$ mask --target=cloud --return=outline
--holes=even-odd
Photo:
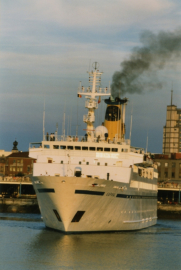
[[[136,21],[138,23],[151,19],[152,16],[160,16],[175,7],[175,3],[167,0],[154,0],[150,1],[140,0],[115,0],[111,1],[105,0],[86,0],[88,1],[80,0],[75,1],[55,0],[50,1],[48,0],[33,0],[29,1],[19,0],[20,1],[11,2],[11,5],[3,3],[2,8],[3,11],[2,16],[8,18],[9,24],[14,21],[19,22],[16,26],[16,30],[22,27],[27,28],[27,22],[31,27],[34,22],[45,22],[58,24],[59,27],[68,28],[93,29],[96,31],[103,28],[122,27],[129,26]],[[8,28],[8,21],[7,26]]]

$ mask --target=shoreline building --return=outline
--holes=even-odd
[[[181,153],[181,108],[176,108],[178,107],[172,104],[172,100],[173,90],[171,92],[171,104],[167,106],[166,124],[165,125],[163,128],[163,144],[162,153],[166,155],[167,155],[171,153]]]
[[[181,203],[181,108],[177,108],[177,106],[172,104],[173,90],[171,90],[171,104],[167,106],[166,119],[166,123],[163,129],[163,143],[162,154],[155,154],[154,157],[155,162],[157,162],[158,172],[158,200],[162,202],[169,203]]]

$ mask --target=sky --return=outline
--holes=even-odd
[[[84,98],[78,100],[77,93],[80,80],[84,86],[88,86],[88,71],[90,63],[98,62],[103,73],[102,78],[102,88],[111,85],[113,73],[121,69],[121,62],[128,59],[134,47],[141,47],[140,36],[143,31],[148,30],[156,34],[161,31],[172,32],[181,27],[181,2],[177,0],[103,0],[76,0],[72,1],[68,0],[1,0],[0,5],[0,132],[0,149],[11,152],[14,140],[18,140],[18,150],[23,151],[28,151],[30,142],[41,142],[43,134],[43,113],[45,100],[45,132],[54,133],[58,122],[58,134],[62,135],[62,124],[64,112],[66,116],[66,134],[71,131],[71,135],[75,135],[76,125],[78,121],[78,134],[84,136],[86,125],[83,121],[83,114],[87,113],[84,107],[85,103]],[[126,110],[126,138],[129,138],[131,111],[132,113],[132,145],[145,148],[148,134],[148,151],[155,153],[162,153],[162,143],[163,129],[166,119],[166,106],[170,104],[171,89],[173,88],[173,103],[181,109],[180,87],[181,83],[181,65],[179,61],[169,62],[165,68],[157,72],[157,76],[164,87],[151,91],[147,90],[141,94],[134,94],[126,93],[125,95],[129,100]],[[95,127],[103,123],[106,106],[102,100],[96,113]]]

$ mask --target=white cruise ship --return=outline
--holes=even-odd
[[[157,216],[157,170],[156,165],[152,164],[141,148],[135,148],[130,146],[130,140],[125,139],[125,110],[127,99],[120,99],[119,97],[114,100],[110,95],[110,88],[100,88],[101,77],[102,73],[97,68],[97,63],[95,63],[94,71],[89,72],[89,87],[85,88],[80,86],[78,93],[78,97],[86,96],[85,106],[88,110],[88,114],[83,116],[83,120],[87,125],[85,137],[60,135],[48,136],[44,135],[43,141],[39,143],[30,143],[29,156],[36,159],[36,163],[34,163],[32,181],[37,197],[42,217],[46,227],[58,230],[67,233],[105,231],[138,230],[156,224]],[[105,100],[107,106],[104,123],[100,126],[94,128],[95,116],[95,111],[98,107],[101,96],[107,96]]]

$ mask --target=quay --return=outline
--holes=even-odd
[[[32,184],[29,177],[0,177],[0,212],[3,213],[16,213],[14,212],[21,213],[40,213],[40,212],[35,192]]]
[[[0,212],[3,213],[40,213],[40,212],[37,200],[36,198],[30,198],[26,197],[28,198],[0,198]]]

